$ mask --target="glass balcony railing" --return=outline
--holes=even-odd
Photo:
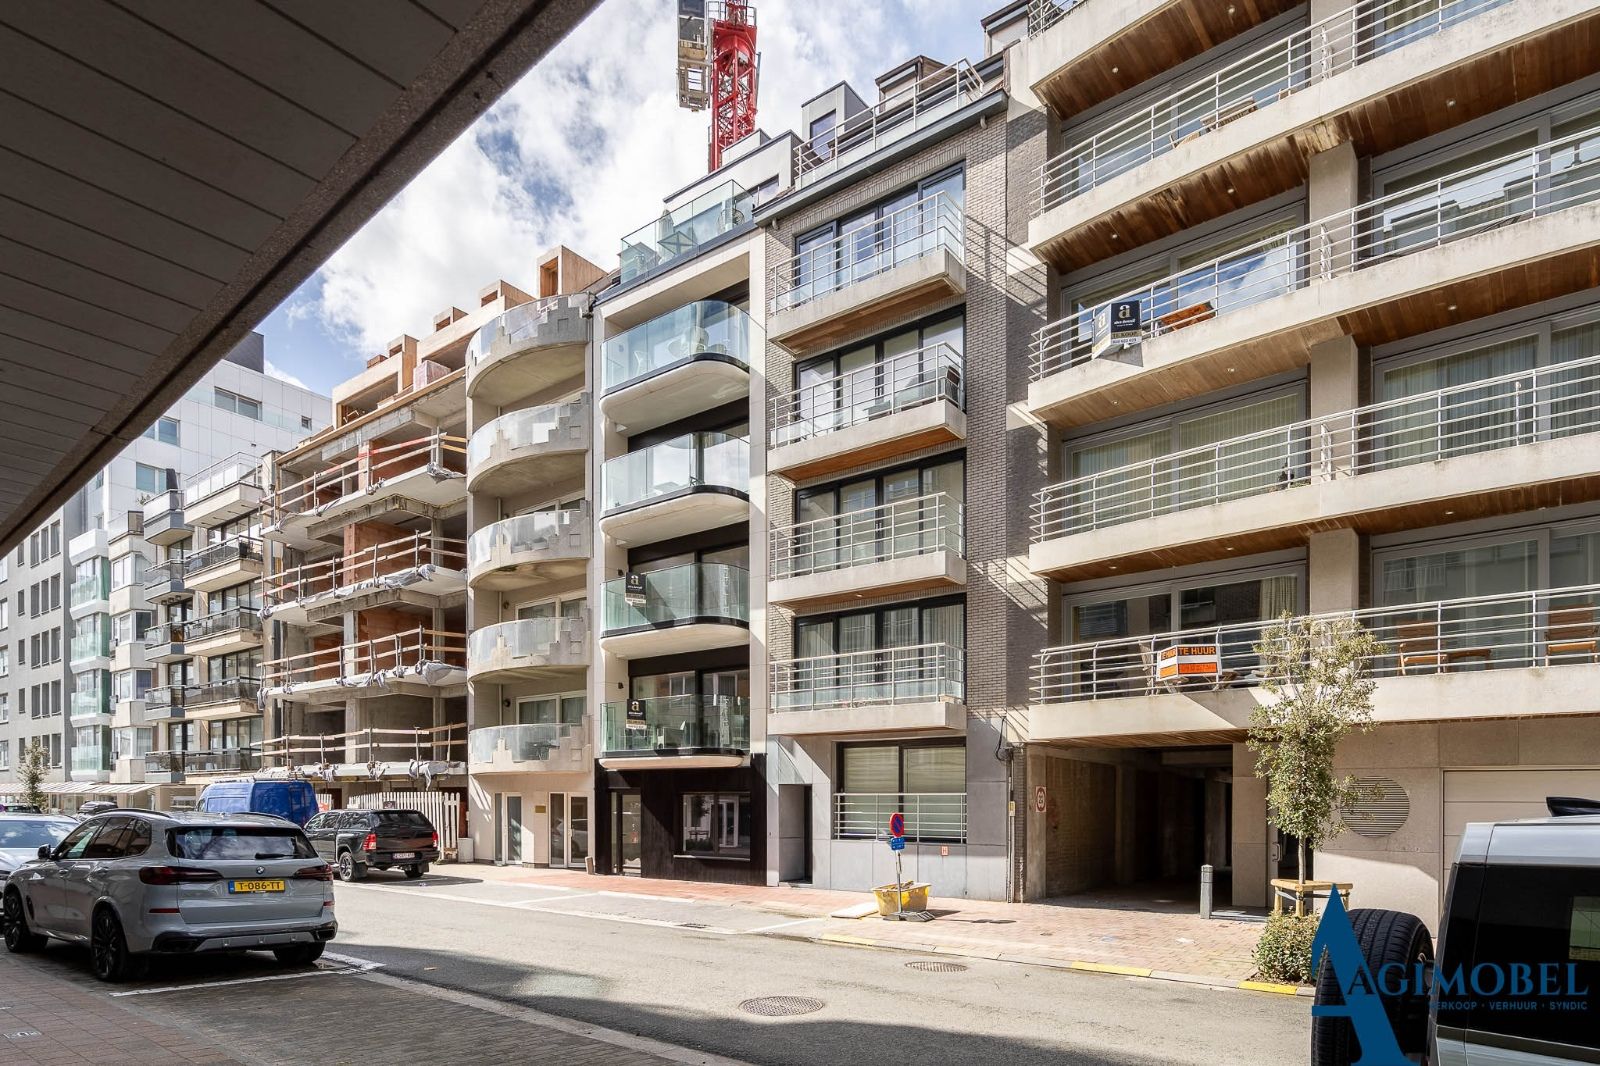
[[[535,659],[542,665],[555,665],[567,657],[560,654],[565,646],[574,662],[582,662],[589,633],[587,611],[579,615],[515,619],[476,628],[467,637],[467,660],[475,668],[501,663],[514,667],[520,661]]]
[[[246,453],[236,453],[189,478],[184,484],[183,499],[185,506],[189,506],[236,485],[260,486],[260,458]]]
[[[692,490],[723,489],[746,495],[749,487],[749,445],[747,439],[715,431],[690,434],[608,460],[602,470],[602,513],[611,513]]]
[[[622,240],[620,255],[620,280],[623,284],[679,259],[695,254],[701,247],[753,218],[755,198],[735,182],[730,181],[673,210],[663,212],[659,219],[633,232]]]
[[[468,344],[465,360],[469,370],[494,357],[496,340],[504,346],[501,350],[525,348],[529,342],[536,342],[542,330],[547,327],[552,312],[565,307],[581,307],[584,297],[580,295],[560,295],[531,301],[513,307],[478,330]]]
[[[964,650],[946,643],[930,644],[776,661],[771,664],[772,706],[775,711],[820,709],[853,705],[922,703],[936,701],[961,701],[964,697]]]
[[[485,727],[472,730],[468,737],[469,761],[473,764],[493,763],[501,751],[514,764],[545,762],[562,743],[575,735],[580,734],[585,726],[581,723],[549,723],[516,724]]]
[[[110,730],[101,726],[76,729],[70,759],[71,770],[75,773],[97,773],[110,771]]]
[[[584,450],[588,445],[585,414],[588,408],[588,398],[586,394],[582,399],[567,403],[543,405],[511,412],[500,416],[482,426],[473,433],[467,444],[466,456],[469,469],[475,470],[490,460],[492,453],[497,446],[505,450],[514,451],[565,441],[575,450]]]
[[[256,702],[260,688],[260,681],[253,677],[235,677],[185,686],[182,697],[183,706],[190,708],[240,701]]]
[[[109,670],[84,671],[73,676],[74,690],[71,695],[69,709],[71,717],[83,717],[109,713],[109,703],[111,686]]]
[[[581,507],[517,515],[480,528],[468,540],[466,553],[469,570],[478,571],[485,567],[508,564],[547,556],[554,559],[587,557],[591,549],[589,511],[586,504]]]
[[[238,607],[211,614],[186,622],[184,630],[185,642],[198,642],[221,634],[237,631],[260,634],[262,629],[261,617],[255,608]]]
[[[749,751],[750,708],[748,698],[740,696],[715,696],[681,695],[608,703],[603,708],[603,751],[607,754],[668,754],[712,751],[743,754]]]
[[[97,614],[77,622],[70,646],[70,661],[75,663],[93,659],[109,657],[111,649],[110,633],[111,629],[109,616]]]
[[[603,349],[602,390],[610,391],[701,358],[713,358],[728,361],[748,370],[751,339],[751,323],[747,314],[736,306],[716,300],[704,300],[688,304],[636,326],[606,342]]]
[[[921,496],[774,529],[772,533],[772,575],[774,579],[807,575],[940,551],[964,552],[963,507],[945,492]]]
[[[603,636],[697,622],[748,626],[748,572],[741,567],[718,563],[690,563],[643,574],[643,593],[630,598],[625,589],[626,577],[607,581],[603,587]]]
[[[109,571],[105,565],[97,565],[97,573],[77,578],[71,585],[69,593],[69,607],[75,609],[96,602],[106,600],[109,594]]]
[[[232,539],[211,545],[192,552],[185,557],[183,565],[185,575],[192,576],[214,568],[245,561],[260,561],[262,557],[261,542],[249,537],[237,537]]]
[[[159,591],[175,585],[174,591],[182,591],[183,581],[186,571],[186,558],[176,557],[152,565],[145,570],[141,579],[142,586],[148,591]]]

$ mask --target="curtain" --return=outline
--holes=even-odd
[[[1093,480],[1079,487],[1074,498],[1062,501],[1068,509],[1065,532],[1078,528],[1090,529],[1131,520],[1161,511],[1168,491],[1168,474],[1153,462],[1171,450],[1171,432],[1164,428],[1077,449],[1069,452],[1068,465],[1076,479],[1094,475]]]
[[[1416,397],[1411,403],[1393,405],[1382,414],[1382,421],[1372,428],[1372,467],[1383,469],[1517,444],[1532,432],[1531,410],[1519,409],[1518,391],[1508,383],[1466,389],[1473,383],[1533,369],[1537,355],[1537,337],[1527,336],[1384,371],[1379,388],[1382,401]],[[1442,396],[1428,395],[1442,389],[1453,390]]]
[[[1294,480],[1305,463],[1303,440],[1273,435],[1238,442],[1182,458],[1176,463],[1175,505],[1181,509],[1259,493]],[[1295,392],[1216,412],[1181,422],[1176,426],[1176,449],[1185,451],[1283,427],[1295,423],[1302,411],[1299,393]]]
[[[1600,355],[1600,321],[1557,330],[1552,333],[1551,363],[1555,365],[1541,378],[1544,391],[1539,400],[1547,405],[1548,433],[1552,438],[1594,431],[1600,423],[1600,365],[1591,364],[1564,368],[1559,365]]]

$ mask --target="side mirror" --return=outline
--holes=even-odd
[[[53,852],[53,848],[49,845],[42,845],[38,847],[37,857],[41,860],[48,860],[52,858]]]

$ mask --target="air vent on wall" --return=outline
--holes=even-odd
[[[1402,828],[1409,816],[1409,799],[1403,788],[1395,780],[1384,778],[1358,778],[1355,783],[1358,795],[1354,803],[1343,811],[1344,821],[1351,831],[1366,837],[1380,837],[1392,834]]]

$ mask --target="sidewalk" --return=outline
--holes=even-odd
[[[937,920],[925,923],[883,921],[875,915],[862,919],[832,918],[831,913],[868,901],[868,894],[803,888],[716,884],[619,877],[598,877],[572,871],[477,866],[446,868],[455,874],[500,882],[741,906],[809,921],[778,933],[829,942],[954,954],[1149,976],[1165,976],[1231,985],[1250,980],[1255,971],[1251,953],[1263,927],[1258,920],[1202,919],[1196,914],[1137,906],[1111,898],[1077,897],[1050,903],[1010,903],[935,897],[929,905]]]

